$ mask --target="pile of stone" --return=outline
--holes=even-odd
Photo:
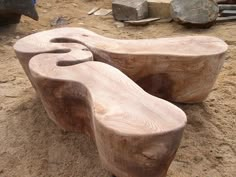
[[[147,21],[151,18],[166,19],[172,19],[178,23],[184,25],[194,27],[200,27],[207,28],[213,25],[217,21],[225,21],[229,20],[236,19],[236,4],[236,0],[217,0],[219,1],[213,0],[135,0],[131,1],[123,0],[113,0],[112,5],[113,15],[116,20],[124,22],[130,21],[134,24],[142,24],[143,21]],[[229,3],[227,4],[218,5],[218,3],[224,3]],[[221,17],[219,17],[219,12],[220,14]]]
[[[133,1],[121,0],[113,0],[112,3],[113,15],[116,20],[121,21],[138,21],[149,18],[157,18],[166,19],[170,18],[179,23],[185,25],[208,27],[212,25],[216,20],[218,16],[219,10],[217,3],[213,0],[137,0]]]
[[[153,21],[158,20],[161,18],[170,18],[170,1],[172,0],[137,0],[133,1],[121,0],[113,0],[112,3],[112,9],[114,18],[119,21],[126,22],[137,25],[138,24],[146,24],[149,22]]]

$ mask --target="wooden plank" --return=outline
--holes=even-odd
[[[126,24],[129,24],[138,26],[142,25],[140,26],[145,25],[146,25],[150,23],[161,19],[159,18],[149,18],[145,19],[132,21],[125,21]]]
[[[219,17],[217,18],[217,22],[227,22],[236,21],[236,16],[230,16],[228,17]]]
[[[236,16],[236,10],[224,10],[221,12],[221,16],[225,17],[230,16]]]
[[[101,8],[99,7],[95,7],[89,11],[88,14],[88,15],[92,15],[93,14]]]
[[[105,16],[111,13],[113,11],[110,9],[102,9],[104,8],[100,9],[95,12],[94,11],[94,15],[99,16]]]

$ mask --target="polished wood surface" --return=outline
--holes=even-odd
[[[112,39],[104,37],[82,28],[59,28],[34,34],[20,40],[15,46],[16,51],[19,59],[23,53],[28,56],[32,56],[36,53],[47,52],[64,52],[71,49],[64,44],[66,43],[80,43],[88,47],[94,56],[94,60],[107,63],[119,69],[138,84],[146,91],[155,96],[157,96],[173,102],[190,103],[202,102],[209,94],[215,82],[224,62],[225,54],[228,48],[227,44],[218,38],[205,36],[193,36],[166,38],[139,40],[122,40]],[[23,64],[26,68],[28,66]]]
[[[112,66],[102,62],[94,61],[92,53],[83,45],[75,43],[46,44],[34,39],[34,42],[26,38],[18,42],[15,46],[16,51],[21,63],[39,95],[50,118],[63,129],[73,131],[85,133],[93,138],[95,142],[102,162],[105,168],[118,177],[165,177],[170,164],[172,161],[179,146],[186,122],[186,116],[183,111],[174,105],[162,99],[153,96],[147,93],[128,77],[119,70]]]

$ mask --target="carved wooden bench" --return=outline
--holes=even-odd
[[[95,60],[107,63],[119,69],[138,84],[146,91],[151,94],[170,101],[185,103],[194,103],[203,101],[209,94],[215,82],[224,61],[227,44],[218,38],[203,36],[194,36],[167,38],[140,40],[120,40],[107,38],[96,34],[87,30],[79,28],[62,28],[41,32],[27,37],[18,42],[15,46],[18,55],[21,60],[21,54],[25,54],[30,57],[36,53],[40,53],[45,51],[50,52],[65,52],[71,50],[64,43],[80,43],[88,47],[93,54]],[[27,67],[28,59],[22,59],[21,61],[24,67]]]
[[[192,102],[199,101],[206,97],[210,90],[223,63],[223,56],[227,48],[226,44],[217,38],[207,37],[190,37],[170,38],[151,40],[130,41],[126,40],[116,40],[102,37],[84,29],[72,28],[62,28],[31,35],[20,40],[14,46],[17,55],[25,71],[39,95],[50,118],[61,127],[66,130],[82,132],[91,136],[96,143],[101,160],[107,170],[119,177],[165,177],[170,164],[174,157],[179,145],[186,122],[186,116],[179,108],[166,101],[148,94],[130,79],[131,78],[146,89],[157,95],[176,101],[185,102]],[[182,48],[177,47],[182,44]],[[182,89],[189,93],[184,93]],[[204,47],[213,47],[208,49]]]
[[[168,102],[150,95],[144,91],[130,79],[119,70],[107,64],[100,62],[92,61],[92,53],[85,46],[78,44],[63,44],[60,50],[49,51],[45,45],[41,49],[36,45],[32,45],[29,49],[30,53],[25,53],[20,50],[26,46],[14,46],[23,63],[30,58],[28,65],[23,65],[26,69],[27,73],[36,89],[50,118],[57,124],[64,129],[74,131],[82,132],[91,136],[95,140],[99,153],[102,162],[107,169],[117,176],[122,177],[142,177],[146,176],[153,177],[164,177],[171,162],[179,146],[186,120],[186,116],[180,109]],[[64,47],[70,48],[70,52],[66,53],[59,53]],[[33,49],[42,50],[39,52],[31,53]]]

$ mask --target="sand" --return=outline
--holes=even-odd
[[[181,145],[168,173],[168,177],[235,177],[236,173],[236,61],[236,22],[231,22],[218,24],[208,29],[188,29],[174,23],[160,23],[156,22],[144,27],[137,27],[127,26],[118,28],[115,24],[112,16],[101,17],[95,16],[88,16],[86,13],[96,5],[109,8],[110,4],[108,0],[104,1],[52,0],[51,1],[41,0],[38,5],[38,10],[40,17],[40,21],[36,22],[28,18],[23,17],[20,24],[15,27],[0,27],[0,74],[0,177],[110,177],[111,175],[103,169],[100,163],[95,145],[90,139],[83,135],[69,132],[64,132],[57,127],[53,122],[49,120],[41,103],[16,58],[12,47],[17,39],[35,32],[52,28],[50,25],[50,20],[61,15],[66,16],[69,20],[68,26],[83,27],[108,37],[127,39],[134,39],[178,36],[195,34],[215,36],[225,40],[229,46],[229,50],[225,62],[224,66],[210,95],[203,103],[188,105],[178,104],[186,113],[188,117],[188,122]]]

